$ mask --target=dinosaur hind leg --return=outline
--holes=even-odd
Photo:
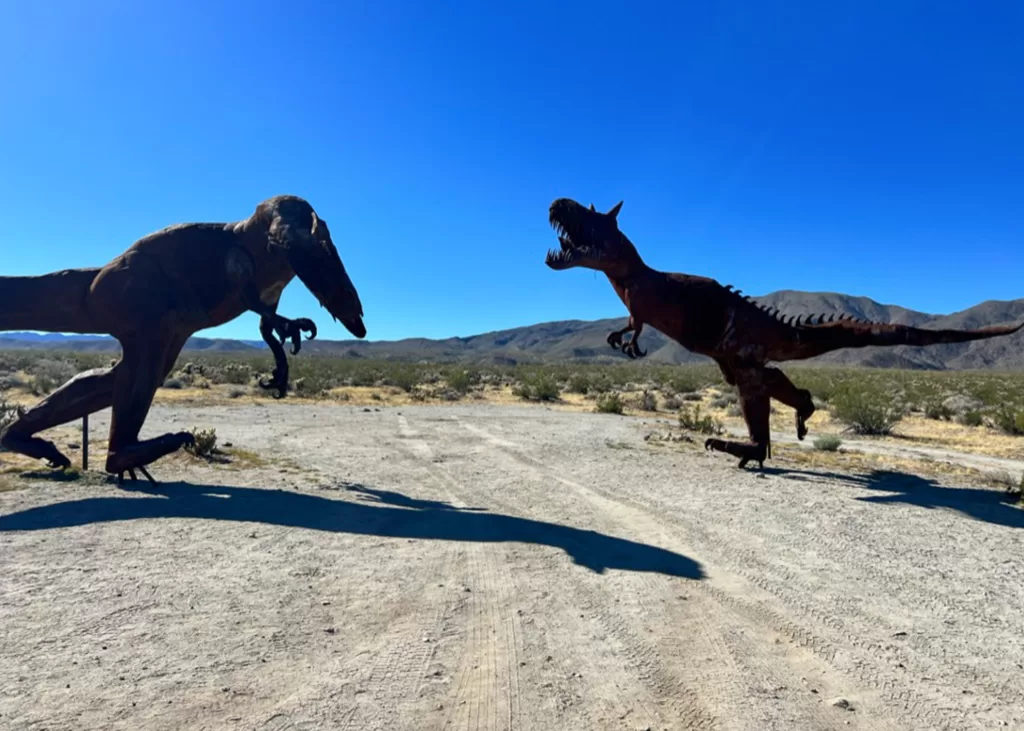
[[[796,427],[798,439],[802,441],[808,432],[806,423],[816,410],[809,390],[797,388],[780,369],[768,367],[764,369],[766,386],[770,397],[796,410]]]
[[[134,479],[134,470],[138,469],[151,480],[144,467],[160,458],[194,442],[194,437],[188,432],[170,433],[141,442],[138,437],[150,408],[155,393],[172,365],[184,340],[165,338],[161,339],[151,338],[128,338],[122,343],[124,355],[114,387],[110,432],[106,470],[122,478],[127,471]]]
[[[741,409],[748,428],[750,442],[744,442],[711,438],[705,440],[705,449],[712,451],[720,451],[741,458],[738,467],[744,468],[750,460],[757,461],[763,470],[764,460],[770,456],[770,398],[765,387],[763,369],[751,369],[736,374]]]
[[[65,469],[71,466],[70,460],[51,442],[34,436],[38,432],[78,419],[112,405],[114,386],[119,365],[110,368],[90,370],[78,374],[18,418],[0,437],[0,444],[6,448],[33,458],[47,460],[51,467]]]

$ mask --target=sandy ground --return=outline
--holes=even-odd
[[[381,407],[281,405],[153,409],[144,435],[197,425],[216,427],[219,438],[266,458],[265,465],[211,466],[173,457],[153,467],[161,486],[124,490],[97,478],[64,483],[21,479],[28,487],[0,493],[0,729],[537,729],[546,731],[612,729],[1024,729],[1024,513],[993,490],[883,473],[849,475],[775,465],[762,477],[735,469],[735,460],[682,444],[651,444],[637,419],[525,407],[478,405]],[[105,437],[106,414],[93,419],[95,438]]]

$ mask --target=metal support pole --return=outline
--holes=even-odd
[[[83,416],[82,423],[82,467],[83,471],[88,470],[89,446],[89,419],[88,414]]]

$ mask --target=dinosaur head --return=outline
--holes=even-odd
[[[569,198],[561,198],[554,201],[549,208],[549,222],[558,235],[560,250],[549,250],[545,262],[552,269],[561,270],[577,267],[583,267],[601,271],[611,277],[625,276],[640,259],[638,252],[625,235],[617,227],[617,216],[622,206],[621,201],[605,213],[597,212],[593,205],[588,208]]]
[[[268,239],[271,247],[282,249],[293,271],[335,320],[339,321],[358,339],[366,336],[361,301],[334,244],[326,222],[318,216],[308,202],[296,196],[279,196],[263,202],[257,210],[268,222]]]

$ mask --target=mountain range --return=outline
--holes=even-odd
[[[534,362],[621,362],[629,359],[609,347],[605,339],[610,331],[625,326],[625,312],[621,317],[591,321],[573,320],[549,322],[469,336],[443,339],[412,338],[394,341],[320,340],[304,342],[302,352],[341,357],[505,363]],[[951,315],[935,315],[879,303],[869,298],[836,293],[783,290],[752,299],[780,310],[784,315],[843,314],[880,323],[898,323],[927,328],[973,328],[1018,322],[1024,318],[1024,298],[1007,301],[990,300]],[[983,369],[1024,370],[1024,330],[1009,336],[959,344],[940,345],[921,348],[898,346],[889,348],[873,347],[837,351],[805,362],[893,368],[944,370]],[[0,334],[0,347],[92,351],[118,350],[118,343],[109,337],[11,332]],[[645,327],[639,346],[648,353],[645,361],[658,364],[706,363],[706,358],[690,353],[652,328]],[[192,337],[186,346],[186,351],[219,352],[258,352],[266,347],[261,341]]]

